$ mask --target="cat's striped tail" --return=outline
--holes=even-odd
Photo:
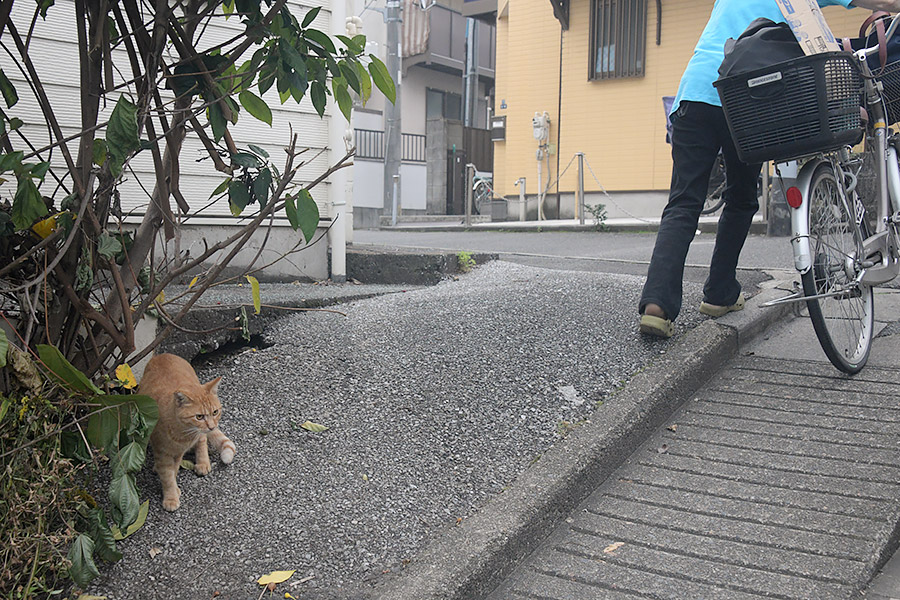
[[[221,462],[225,464],[229,464],[233,461],[236,450],[235,444],[219,429],[216,429],[208,433],[208,441],[215,447],[219,454]]]

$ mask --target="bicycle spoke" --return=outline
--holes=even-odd
[[[809,204],[809,241],[813,264],[809,272],[803,275],[803,286],[811,319],[823,348],[831,361],[840,369],[852,373],[861,369],[867,358],[872,335],[873,322],[872,289],[859,281],[861,252],[863,234],[859,231],[854,213],[847,205],[831,168],[821,166],[811,181]]]

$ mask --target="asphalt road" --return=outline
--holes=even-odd
[[[237,457],[229,467],[217,463],[206,478],[181,471],[182,507],[174,514],[161,511],[159,483],[148,467],[138,477],[139,490],[152,504],[146,526],[119,545],[125,559],[105,568],[90,592],[114,600],[138,598],[243,600],[260,595],[256,579],[272,570],[297,570],[292,587],[280,588],[299,598],[352,598],[386,573],[401,570],[434,535],[473,514],[633,376],[670,347],[669,341],[646,339],[637,333],[634,313],[643,278],[631,275],[549,270],[497,260],[430,288],[396,293],[333,307],[340,312],[298,313],[276,320],[263,334],[265,345],[209,361],[200,370],[201,381],[222,375],[223,430],[237,444]],[[699,313],[700,287],[686,284],[686,308],[678,324],[679,336],[704,319]],[[301,427],[308,420],[329,427],[315,434]]]
[[[356,230],[353,235],[353,246],[498,253],[503,260],[547,268],[629,274],[645,276],[655,240],[655,233],[567,232],[507,231],[426,232],[416,231]],[[788,238],[752,235],[747,238],[739,266],[740,270],[782,271],[792,269],[792,256]],[[687,260],[685,280],[703,283],[715,243],[714,234],[702,233],[697,235],[691,245]]]
[[[149,467],[139,477],[140,492],[151,501],[150,517],[143,529],[120,544],[125,560],[105,568],[90,591],[113,600],[133,598],[244,599],[260,595],[256,578],[273,570],[298,570],[288,591],[298,598],[354,598],[386,573],[401,570],[435,534],[472,515],[591,412],[671,346],[669,341],[645,339],[636,332],[636,307],[653,241],[653,234],[569,233],[431,233],[356,231],[355,244],[496,252],[504,259],[439,285],[350,303],[337,312],[296,314],[277,320],[263,334],[265,345],[212,360],[199,369],[202,381],[222,374],[223,430],[238,444],[235,462],[202,478],[181,472],[182,508],[173,515],[160,510],[158,482]],[[740,276],[747,292],[767,276],[756,268],[777,271],[790,266],[787,239],[750,238]],[[678,336],[705,320],[697,311],[705,264],[712,250],[712,236],[700,235],[690,252],[684,310],[678,322]],[[328,431],[313,434],[299,426],[307,420],[328,426]]]

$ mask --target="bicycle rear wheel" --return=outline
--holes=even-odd
[[[483,215],[490,211],[490,203],[492,199],[493,193],[492,185],[490,181],[482,179],[475,184],[473,194],[473,208],[475,213]]]
[[[863,218],[858,225],[854,215],[842,198],[841,190],[831,165],[821,165],[813,175],[808,204],[810,254],[813,260],[812,268],[801,277],[805,296],[822,296],[806,300],[810,318],[821,346],[832,364],[841,371],[851,374],[859,372],[867,361],[873,337],[874,321],[873,287],[855,281],[861,267],[863,241],[867,234],[867,226]]]

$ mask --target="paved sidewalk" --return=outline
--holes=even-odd
[[[489,599],[528,598],[567,600],[634,598],[747,598],[822,599],[859,597],[892,544],[900,517],[900,386],[897,379],[900,346],[895,325],[888,325],[875,343],[870,363],[861,374],[850,379],[832,368],[819,349],[807,318],[791,321],[750,346],[702,388],[567,519],[526,562],[519,566]],[[876,299],[876,315],[893,323],[900,312],[900,294],[881,290]],[[889,587],[877,592],[891,598]]]

